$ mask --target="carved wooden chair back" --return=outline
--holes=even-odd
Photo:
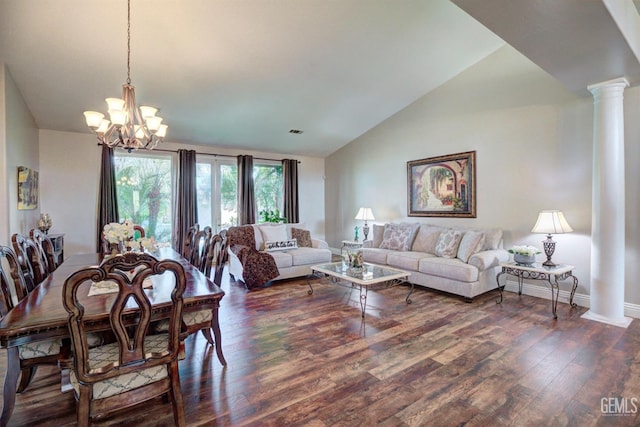
[[[143,226],[136,224],[133,225],[134,231],[134,236],[135,238],[139,238],[146,237],[145,230]]]
[[[180,350],[180,333],[184,291],[186,284],[185,272],[181,264],[172,260],[158,260],[149,254],[136,252],[129,252],[109,258],[97,267],[88,267],[75,272],[66,279],[63,290],[63,303],[68,315],[74,359],[70,377],[77,400],[77,422],[79,426],[87,426],[94,417],[143,402],[161,395],[168,395],[172,405],[175,425],[182,426],[185,422],[178,368],[178,357]],[[84,282],[111,281],[118,285],[118,290],[110,308],[110,323],[115,342],[90,350],[86,339],[87,325],[92,321],[84,318],[85,310],[78,297],[87,291],[79,290]],[[152,312],[152,305],[144,290],[144,281],[166,272],[172,274],[174,289],[170,294],[172,303],[166,313],[169,322],[168,333],[149,335]],[[132,314],[131,306],[138,306]],[[163,281],[163,285],[171,282]]]
[[[50,274],[58,268],[58,263],[53,242],[51,240],[48,236],[41,231],[37,229],[30,229],[30,237],[34,242],[38,248],[40,255],[41,262],[46,263],[47,274]]]
[[[35,375],[37,367],[44,364],[51,365],[57,364],[61,355],[69,355],[68,346],[63,347],[61,339],[32,342],[7,349],[7,369],[4,387],[11,390],[4,392],[14,396],[16,392],[21,393],[26,389]],[[13,250],[6,246],[0,246],[0,318],[5,316],[15,306],[12,296],[12,289],[16,297],[16,303],[27,296],[28,292],[17,256]],[[5,269],[9,269],[9,275]],[[20,383],[17,382],[20,375]]]
[[[199,230],[199,225],[197,223],[188,228],[185,238],[182,250],[182,256],[191,262],[193,257],[193,253],[195,246],[195,238]]]
[[[35,277],[29,256],[27,252],[27,247],[25,239],[25,236],[18,234],[12,234],[12,246],[17,258],[19,264],[21,268],[27,291],[30,292],[36,287],[37,283],[35,283]]]
[[[227,261],[227,247],[226,230],[222,230],[219,234],[212,235],[208,244],[204,269],[202,270],[206,277],[211,277],[212,269],[214,272],[213,282],[220,287],[224,266]]]
[[[48,275],[46,260],[43,260],[39,249],[34,241],[28,237],[15,233],[12,237],[12,245],[18,257],[19,262],[22,267],[23,274],[29,293],[44,280]]]
[[[203,272],[206,261],[206,256],[212,235],[213,235],[211,227],[207,226],[201,230],[196,233],[193,239],[193,247],[192,249],[190,263]]]

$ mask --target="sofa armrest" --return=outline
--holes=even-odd
[[[328,249],[329,247],[327,242],[323,240],[317,239],[312,239],[312,247],[315,248],[324,249]]]
[[[480,271],[484,271],[497,266],[501,263],[509,260],[509,254],[506,250],[502,249],[498,249],[494,250],[488,250],[476,253],[472,255],[469,259],[468,264],[472,265],[479,269]]]

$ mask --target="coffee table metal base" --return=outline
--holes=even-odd
[[[351,277],[347,274],[343,274],[329,270],[324,269],[329,265],[312,266],[312,274],[307,277],[308,295],[313,295],[313,289],[311,281],[314,279],[324,279],[333,284],[344,287],[359,290],[361,312],[361,316],[364,318],[366,310],[368,293],[369,289],[375,290],[389,288],[406,282],[409,273],[398,270],[392,270],[393,274],[389,275],[388,278],[377,278],[376,280],[366,281],[361,280],[355,277]],[[410,283],[411,287],[405,299],[407,304],[412,304],[410,297],[414,290],[414,284]]]

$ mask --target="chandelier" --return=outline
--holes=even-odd
[[[123,87],[123,98],[106,98],[110,120],[105,119],[105,114],[93,111],[85,111],[84,114],[87,126],[96,134],[100,143],[112,147],[120,147],[125,149],[129,152],[140,148],[152,150],[162,141],[166,134],[168,125],[161,124],[163,119],[156,115],[157,109],[149,106],[137,106],[135,98],[135,88],[131,85],[130,70],[130,58],[131,54],[130,43],[131,39],[130,32],[130,0],[127,1],[127,80]]]

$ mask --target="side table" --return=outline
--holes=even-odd
[[[362,248],[363,244],[362,242],[349,240],[342,240],[341,255],[342,256],[345,249],[358,249]]]
[[[552,310],[554,319],[557,319],[557,307],[559,292],[559,287],[558,280],[572,279],[573,283],[569,303],[574,309],[578,305],[572,301],[578,285],[578,280],[573,274],[574,266],[563,264],[559,264],[553,267],[548,267],[544,266],[540,263],[526,264],[518,264],[513,261],[508,263],[501,263],[502,271],[496,275],[496,279],[500,296],[496,303],[500,304],[503,300],[503,291],[504,285],[500,285],[500,277],[505,274],[516,276],[518,279],[519,290],[518,295],[522,294],[523,279],[543,280],[550,285],[552,296]]]

